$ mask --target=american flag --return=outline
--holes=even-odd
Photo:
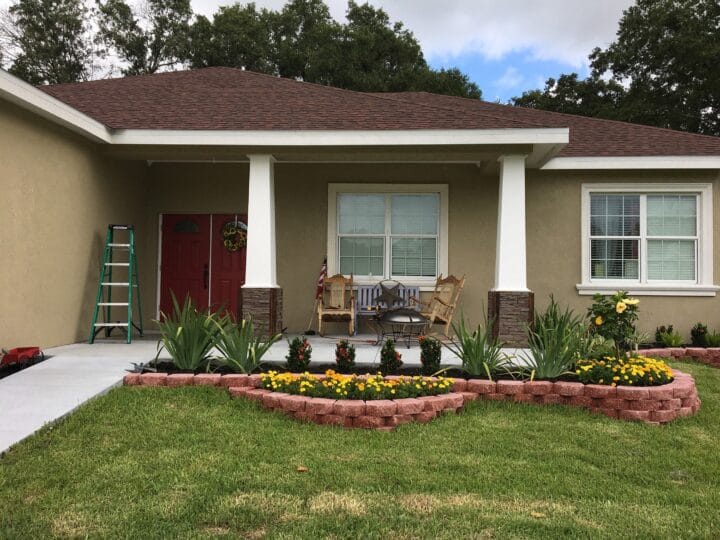
[[[324,281],[327,275],[327,259],[325,258],[322,264],[319,274],[317,282],[316,293],[316,299],[322,299],[324,286]]]

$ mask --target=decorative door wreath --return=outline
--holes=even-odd
[[[223,242],[224,247],[230,252],[235,252],[247,245],[247,225],[239,221],[235,220],[226,223],[222,228]]]

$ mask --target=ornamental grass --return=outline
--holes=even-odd
[[[262,375],[262,384],[264,388],[272,391],[314,397],[337,399],[348,399],[369,400],[411,398],[449,393],[454,381],[450,378],[439,377],[435,378],[416,376],[403,376],[391,379],[387,379],[380,374],[373,375],[369,374],[363,376],[339,374],[332,370],[327,370],[324,376],[311,374],[307,372],[300,374],[270,371]]]
[[[580,382],[615,386],[622,385],[645,386],[653,386],[666,384],[672,381],[674,377],[671,368],[662,360],[641,356],[636,356],[627,358],[619,358],[607,357],[597,360],[581,360],[576,363],[576,373]]]

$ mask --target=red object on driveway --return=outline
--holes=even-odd
[[[8,350],[0,359],[0,367],[4,367],[14,365],[30,363],[44,359],[44,355],[39,347],[19,347]]]

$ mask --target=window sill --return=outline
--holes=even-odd
[[[604,284],[596,283],[576,284],[579,295],[608,294],[613,293],[619,290],[627,291],[629,295],[638,296],[657,296],[700,297],[715,297],[720,288],[720,286],[691,284],[684,285],[676,284],[632,284],[615,282]]]

